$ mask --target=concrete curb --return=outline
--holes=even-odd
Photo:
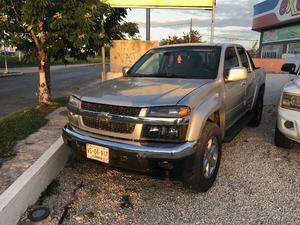
[[[39,159],[16,180],[5,192],[0,195],[0,225],[13,225],[17,224],[20,218],[29,206],[35,203],[38,199],[40,195],[64,167],[69,158],[71,153],[70,148],[64,145],[62,138],[59,138]]]

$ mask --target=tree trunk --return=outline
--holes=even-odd
[[[50,67],[46,53],[42,48],[39,52],[39,87],[38,96],[39,104],[45,103],[43,104],[49,104],[50,102],[50,93],[51,95],[50,88]]]

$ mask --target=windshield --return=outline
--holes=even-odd
[[[146,54],[132,67],[127,76],[132,77],[158,77],[175,78],[198,79],[215,79],[217,76],[220,58],[221,47],[201,46],[197,47],[193,46],[189,46],[187,47],[183,47],[163,48],[155,49],[150,51]]]

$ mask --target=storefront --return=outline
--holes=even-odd
[[[253,25],[252,29],[261,33],[259,53],[258,55],[263,58],[281,58],[283,54],[287,53],[296,54],[300,54],[300,0],[266,0],[254,6],[254,14]]]

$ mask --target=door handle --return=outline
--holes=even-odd
[[[246,86],[246,82],[242,82],[241,86],[242,84],[242,86]]]

